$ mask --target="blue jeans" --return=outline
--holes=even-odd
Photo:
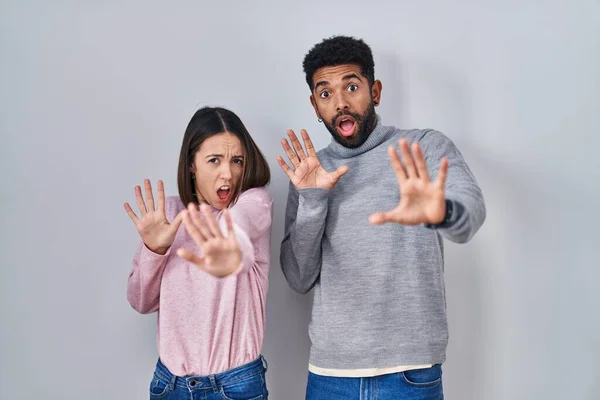
[[[306,400],[443,400],[442,375],[441,365],[437,364],[430,368],[414,370],[366,378],[344,378],[321,376],[309,372],[306,396]]]
[[[268,394],[265,375],[267,368],[267,362],[261,355],[258,359],[242,366],[217,374],[205,376],[192,376],[180,377],[174,375],[158,360],[152,381],[150,385],[150,399],[182,400],[268,400]]]

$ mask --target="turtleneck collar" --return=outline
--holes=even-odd
[[[374,129],[363,144],[355,148],[348,148],[339,143],[332,138],[332,141],[327,148],[339,157],[346,158],[350,158],[364,153],[376,147],[390,138],[395,133],[395,128],[390,126],[383,126],[381,122],[381,118],[377,113],[377,121]]]

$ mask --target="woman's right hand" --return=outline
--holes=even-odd
[[[140,186],[135,186],[135,194],[141,215],[140,219],[128,203],[124,204],[125,210],[134,223],[139,234],[142,240],[148,249],[158,254],[164,255],[172,244],[178,229],[182,221],[181,214],[178,214],[172,222],[167,221],[165,210],[165,201],[164,184],[160,179],[158,182],[158,206],[155,210],[154,200],[150,181],[146,179],[144,183],[146,196],[146,202],[143,197]]]

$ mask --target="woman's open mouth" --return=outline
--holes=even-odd
[[[222,203],[227,203],[229,200],[232,192],[231,187],[227,185],[222,185],[217,191],[218,201]]]

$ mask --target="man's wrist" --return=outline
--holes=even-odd
[[[445,202],[445,212],[444,219],[440,222],[436,224],[430,224],[428,223],[424,224],[425,228],[435,229],[446,228],[450,227],[455,224],[458,220],[463,211],[463,206],[459,203],[452,200],[446,199]]]

